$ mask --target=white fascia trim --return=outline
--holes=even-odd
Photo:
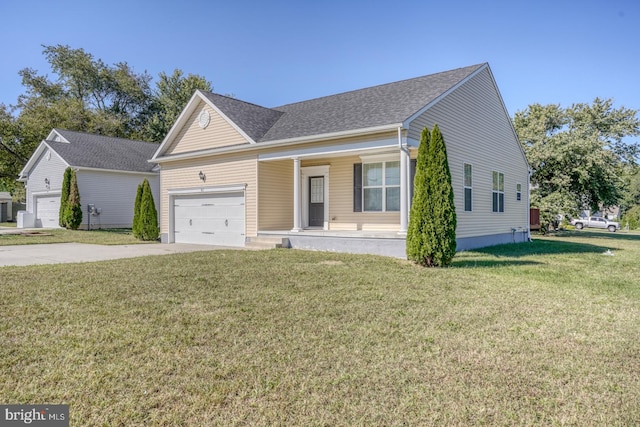
[[[366,141],[354,143],[345,144],[329,147],[318,147],[294,150],[290,150],[282,152],[260,154],[257,161],[271,161],[296,158],[302,159],[304,158],[323,157],[339,155],[344,155],[348,153],[373,150],[397,148],[397,141],[394,139],[387,139],[383,140]]]
[[[171,189],[167,190],[169,195],[191,195],[202,194],[219,193],[223,193],[245,191],[247,184],[235,184],[233,185],[224,185],[209,187],[182,188]]]
[[[410,123],[415,119],[421,115],[426,111],[431,108],[436,104],[470,80],[488,67],[487,62],[481,66],[475,71],[453,86],[419,110],[403,122],[402,127],[409,130]]]
[[[29,159],[27,163],[21,171],[19,175],[18,181],[23,181],[28,179],[28,173],[42,154],[47,148],[57,155],[67,167],[71,166],[54,150],[45,142],[47,141],[42,141]]]
[[[160,163],[169,161],[190,159],[213,155],[232,153],[277,147],[284,147],[307,142],[322,142],[331,140],[356,136],[363,136],[388,131],[395,131],[402,124],[393,124],[381,126],[345,131],[280,140],[266,142],[253,144],[245,144],[202,150],[198,151],[167,156],[159,158],[155,156],[149,162]],[[394,138],[394,144],[397,145],[397,141]]]
[[[235,129],[238,132],[251,144],[255,144],[255,142],[240,128],[231,120],[198,89],[197,89],[185,108],[183,110],[169,131],[167,135],[154,154],[153,158],[149,161],[154,161],[161,155],[166,147],[173,140],[176,133],[183,128],[186,123],[187,118],[194,112],[199,103],[197,99],[202,101],[210,107]]]
[[[117,173],[125,174],[144,175],[149,175],[154,176],[158,175],[158,172],[150,172],[132,171],[122,170],[104,169],[100,168],[80,167],[73,167],[78,171],[94,171],[98,172]]]

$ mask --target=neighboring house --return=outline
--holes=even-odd
[[[160,216],[162,241],[240,246],[269,236],[286,237],[292,247],[340,251],[374,253],[405,257],[405,235],[408,227],[415,159],[422,129],[438,124],[445,139],[455,195],[457,218],[457,249],[462,250],[502,243],[527,241],[529,237],[528,164],[487,63],[273,108],[267,108],[218,94],[196,91],[151,160],[160,165]]]
[[[146,178],[150,181],[156,204],[158,204],[159,178],[156,166],[148,161],[158,147],[157,144],[58,129],[53,129],[48,136],[37,148],[20,174],[19,180],[26,183],[27,214],[33,221],[23,221],[23,228],[32,226],[52,228],[59,227],[59,214],[61,190],[65,168],[70,167],[75,169],[83,213],[83,218],[80,228],[130,228],[132,224],[134,204],[138,185]],[[88,207],[91,203],[95,209],[94,214],[89,214]]]
[[[0,192],[0,222],[5,222],[13,220],[12,211],[12,195],[8,192]]]

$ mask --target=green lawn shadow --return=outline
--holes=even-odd
[[[498,245],[460,253],[460,256],[454,257],[451,266],[455,268],[484,267],[491,267],[525,265],[535,265],[542,264],[543,261],[517,259],[527,257],[545,256],[557,254],[569,254],[602,253],[612,249],[620,250],[609,245],[585,243],[569,241],[544,239],[534,239],[530,242]],[[594,240],[601,237],[599,236],[594,236]]]

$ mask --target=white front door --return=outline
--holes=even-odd
[[[228,246],[245,246],[245,203],[243,191],[234,193],[227,193],[200,195],[174,196],[173,201],[174,237],[174,243],[189,243]]]

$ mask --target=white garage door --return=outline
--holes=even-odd
[[[179,243],[189,243],[231,246],[245,246],[245,208],[243,192],[212,194],[204,196],[178,196],[173,198],[174,220],[174,242]]]
[[[36,210],[37,226],[48,228],[59,228],[60,195],[56,196],[41,196],[36,198]]]

